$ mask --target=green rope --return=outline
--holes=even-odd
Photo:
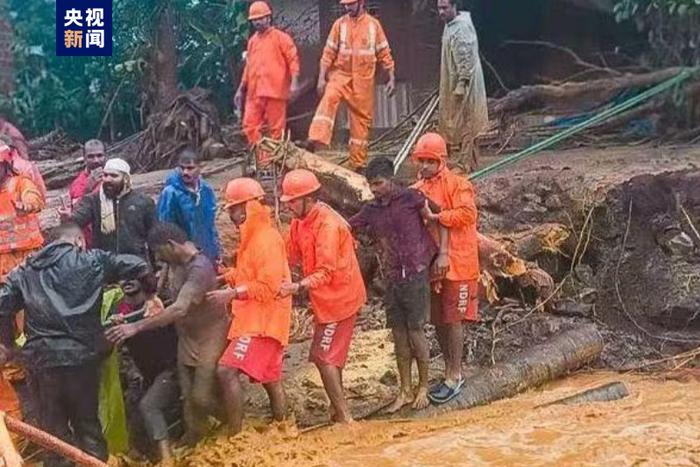
[[[588,128],[620,114],[653,97],[666,91],[690,78],[698,69],[690,68],[684,70],[674,77],[651,88],[646,91],[615,106],[607,109],[595,115],[589,119],[569,128],[515,154],[506,157],[491,165],[470,174],[469,179],[474,180],[482,178],[492,174],[509,165],[513,164],[570,137],[575,135]]]

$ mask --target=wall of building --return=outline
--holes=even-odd
[[[5,0],[0,0],[0,94],[4,94],[9,92],[13,89],[14,75],[14,71],[12,51],[13,37],[12,29],[6,9]]]

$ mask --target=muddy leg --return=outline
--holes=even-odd
[[[450,347],[448,344],[448,335],[447,330],[445,325],[435,325],[437,338],[441,351],[443,355],[443,359],[445,364],[446,374],[449,367],[450,357]]]
[[[240,379],[240,374],[238,370],[225,367],[219,366],[217,370],[217,374],[223,396],[225,408],[227,414],[229,434],[234,435],[238,433],[242,430],[243,411],[243,391]]]
[[[425,408],[429,405],[428,394],[428,378],[429,356],[429,344],[422,328],[417,330],[409,330],[408,333],[410,341],[410,345],[413,350],[413,354],[417,363],[419,378],[419,384],[415,399],[413,403],[413,409],[420,410]]]
[[[463,324],[460,322],[445,326],[446,334],[446,343],[448,350],[446,357],[446,363],[445,378],[449,385],[456,384],[461,378],[461,359],[463,354],[464,340],[464,333]]]
[[[269,397],[273,419],[276,421],[281,421],[285,419],[287,411],[286,395],[281,381],[276,381],[278,382],[268,383],[263,385]]]
[[[411,365],[412,361],[411,348],[408,335],[408,331],[405,325],[398,325],[392,328],[392,332],[394,340],[395,350],[399,375],[400,387],[399,393],[395,401],[386,411],[390,413],[394,413],[414,400],[411,387]]]
[[[353,421],[352,416],[348,408],[344,394],[342,383],[342,369],[336,367],[332,365],[316,364],[324,384],[324,388],[330,400],[333,414],[332,420],[339,423],[348,423]]]
[[[169,440],[165,439],[157,442],[159,452],[161,457],[161,461],[167,463],[173,459],[172,451],[171,449]]]

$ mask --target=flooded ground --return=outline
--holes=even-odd
[[[334,427],[301,432],[290,424],[274,426],[251,424],[240,437],[228,439],[223,437],[211,441],[186,458],[185,465],[278,466],[282,465],[309,466],[367,466],[552,465],[700,465],[700,372],[685,371],[660,376],[628,375],[600,372],[576,375],[511,399],[467,411],[427,420],[381,420],[357,423],[348,427]],[[536,406],[612,381],[624,381],[632,394],[624,400],[575,406],[558,405],[541,408]]]

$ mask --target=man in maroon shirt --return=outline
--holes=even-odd
[[[438,248],[425,223],[427,198],[420,191],[401,187],[394,182],[393,163],[387,158],[376,158],[369,163],[366,173],[375,200],[365,205],[359,213],[350,219],[352,230],[365,232],[378,241],[381,246],[385,261],[388,283],[386,302],[387,325],[392,329],[400,381],[400,393],[388,412],[394,412],[411,402],[414,409],[424,409],[429,403],[427,396],[429,348],[424,329],[430,308],[430,280],[431,268],[438,252]],[[414,398],[411,384],[411,365],[414,357],[417,362],[420,383]],[[445,234],[441,228],[441,244]]]
[[[85,167],[73,181],[69,188],[69,192],[70,202],[69,206],[65,206],[60,210],[60,214],[65,217],[69,216],[78,203],[84,196],[92,193],[100,188],[102,180],[102,171],[106,162],[106,153],[104,145],[100,140],[92,139],[85,143],[83,152]],[[92,226],[88,225],[83,230],[88,249],[92,242]]]
[[[93,139],[86,142],[84,146],[84,157],[85,167],[71,184],[69,190],[69,194],[71,203],[71,207],[75,207],[82,197],[95,191],[100,186],[102,179],[102,173],[106,160],[106,154],[104,144],[97,139]]]

